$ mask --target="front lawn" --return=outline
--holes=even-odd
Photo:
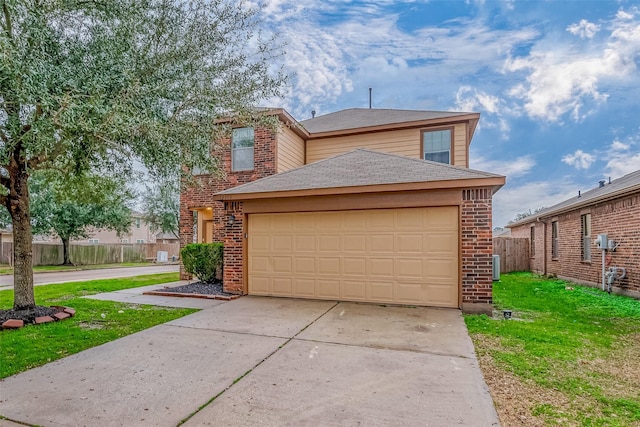
[[[72,307],[77,311],[75,317],[58,322],[41,325],[28,325],[18,330],[8,330],[0,331],[0,378],[4,378],[81,351],[183,316],[198,311],[191,309],[180,309],[131,304],[80,298],[82,296],[156,284],[179,281],[178,272],[125,278],[99,280],[40,286],[35,287],[36,304],[41,305],[62,305]],[[11,308],[13,301],[13,290],[0,291],[0,308],[5,309]]]
[[[465,320],[476,349],[481,366],[503,425],[508,426],[542,426],[546,425],[591,426],[640,426],[640,301],[625,297],[610,295],[597,289],[581,286],[555,279],[544,279],[529,273],[503,274],[500,282],[495,282],[493,287],[495,306],[500,312],[493,319],[485,315],[467,315]],[[513,310],[513,320],[501,320],[502,309]]]

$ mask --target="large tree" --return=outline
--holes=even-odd
[[[14,236],[14,310],[26,309],[35,307],[32,267],[32,246],[29,177],[36,170],[54,170],[67,174],[81,174],[88,170],[106,170],[119,177],[132,172],[134,159],[142,162],[156,179],[174,171],[178,165],[216,170],[216,159],[210,155],[216,118],[233,112],[240,122],[251,116],[251,108],[264,99],[278,95],[284,79],[280,72],[271,70],[271,58],[280,52],[273,40],[261,40],[257,31],[258,11],[248,2],[219,0],[0,0],[0,203],[7,208],[12,219]]]
[[[142,210],[145,222],[148,224],[153,232],[161,231],[163,233],[171,234],[178,238],[180,201],[179,200],[179,184],[177,179],[170,180],[147,187],[141,198],[142,204]]]
[[[133,194],[122,180],[98,174],[83,174],[79,176],[68,176],[64,177],[54,173],[38,173],[31,176],[29,187],[31,199],[33,233],[59,237],[63,244],[63,264],[71,264],[70,253],[70,243],[71,239],[88,238],[95,229],[103,229],[115,231],[119,234],[127,232],[132,224],[130,205],[133,200]]]

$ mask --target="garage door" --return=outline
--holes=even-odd
[[[248,294],[336,300],[377,302],[452,307],[458,307],[458,207],[433,207],[328,212],[261,214],[251,214],[248,218]]]

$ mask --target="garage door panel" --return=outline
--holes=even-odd
[[[293,262],[292,263],[293,256],[274,256],[271,258],[272,268],[272,272],[278,274],[284,274],[291,275],[293,272],[292,268]]]
[[[326,280],[320,279],[316,281],[318,285],[317,290],[317,294],[319,298],[336,299],[336,300],[340,299],[340,281],[336,279],[332,280]]]
[[[322,235],[318,236],[318,243],[319,241],[318,250],[320,252],[331,252],[333,253],[340,252],[340,246],[341,236],[338,234],[330,234],[328,235]]]
[[[368,258],[368,269],[370,276],[375,277],[393,277],[395,269],[394,266],[395,261],[394,258],[382,258],[376,257],[374,258]]]
[[[289,296],[293,294],[293,279],[288,277],[272,277],[272,294],[278,296]]]
[[[318,267],[317,272],[319,275],[323,275],[340,276],[341,272],[340,267],[340,257],[318,257]]]
[[[252,277],[252,294],[261,295],[266,295],[270,294],[270,287],[269,285],[270,281],[268,277],[258,276],[256,275]]]
[[[293,283],[294,289],[294,295],[302,297],[314,297],[316,294],[315,284],[316,280],[314,279],[296,278]]]
[[[367,300],[378,302],[388,302],[394,300],[394,281],[388,281],[386,282],[382,281],[370,281],[368,288]]]
[[[296,252],[307,252],[314,253],[317,251],[316,246],[317,235],[300,234],[302,235],[294,235],[294,247]]]
[[[367,299],[366,291],[367,283],[365,280],[355,281],[357,280],[343,280],[341,284],[341,290],[340,297],[341,299],[356,300],[361,300],[363,301]]]
[[[394,234],[369,234],[367,237],[367,244],[368,252],[373,253],[381,253],[394,254]]]
[[[395,252],[405,254],[422,254],[424,251],[424,238],[423,234],[406,234],[397,234],[395,237]]]
[[[344,234],[343,237],[343,244],[344,252],[355,253],[360,253],[364,254],[367,253],[366,234]]]
[[[348,276],[356,276],[367,277],[366,258],[362,257],[363,258],[347,257],[342,257],[342,271],[343,275]]]
[[[297,256],[293,259],[294,267],[294,273],[297,275],[316,275],[316,257],[311,257]]]
[[[458,207],[439,207],[279,214],[250,214],[248,224],[249,239],[248,248],[248,277],[250,294],[423,305],[457,307],[459,288]]]

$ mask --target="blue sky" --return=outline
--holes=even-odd
[[[640,168],[640,4],[629,1],[430,1],[266,0],[263,16],[265,32],[278,32],[287,52],[279,61],[291,75],[290,87],[283,99],[268,100],[268,105],[281,105],[300,120],[310,117],[311,109],[323,114],[346,108],[368,107],[368,88],[373,87],[373,107],[378,108],[472,111],[482,114],[470,151],[470,167],[507,175],[507,184],[494,197],[494,226],[503,226],[518,213],[554,204],[596,186],[599,179],[617,178]]]

